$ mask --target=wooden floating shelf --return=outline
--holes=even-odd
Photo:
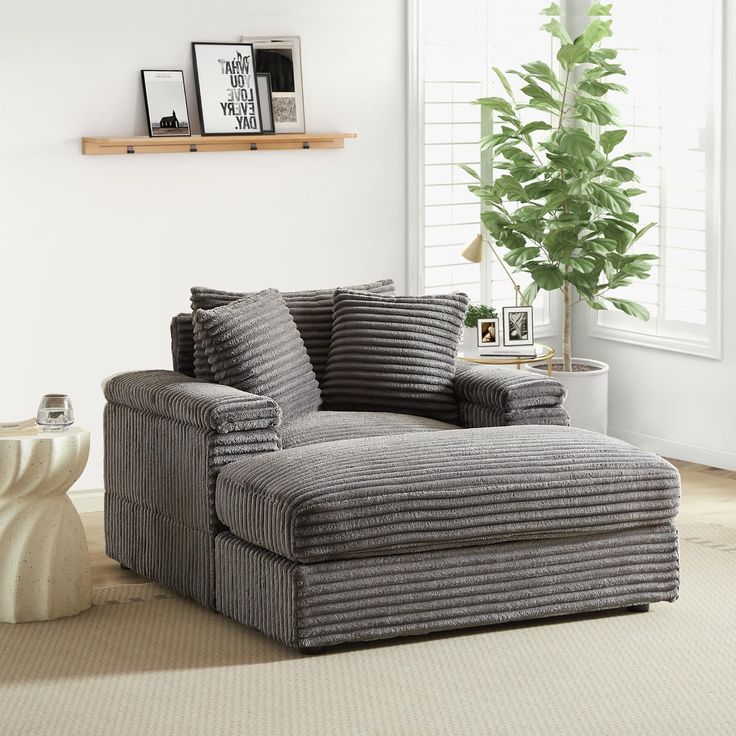
[[[312,149],[343,148],[345,139],[358,137],[355,133],[291,133],[287,134],[190,136],[174,137],[153,137],[142,136],[123,138],[83,137],[82,142],[82,152],[86,155],[102,155],[144,153],[164,153],[273,150],[282,149]]]

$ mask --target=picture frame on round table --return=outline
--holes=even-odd
[[[503,307],[502,311],[503,319],[503,347],[509,347],[530,346],[534,345],[533,315],[533,307],[529,306],[516,306],[514,307]]]
[[[477,324],[477,344],[478,348],[483,348],[496,347],[500,346],[500,341],[499,318],[479,318]]]

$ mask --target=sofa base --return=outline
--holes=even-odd
[[[104,498],[104,514],[106,555],[120,563],[122,569],[128,569],[157,582],[209,608],[214,608],[213,553],[213,535],[189,527],[111,493],[107,492]]]
[[[515,542],[423,552],[329,561],[310,564],[298,563],[248,543],[229,532],[220,533],[215,539],[216,607],[222,613],[290,646],[311,650],[347,642],[364,641],[601,610],[628,608],[639,610],[653,602],[674,600],[678,594],[679,570],[677,534],[671,523],[594,535]]]

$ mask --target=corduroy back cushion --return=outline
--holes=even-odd
[[[301,337],[281,295],[276,290],[266,290],[213,309],[195,311],[193,317],[195,338],[203,347],[217,383],[228,385],[249,393],[271,398],[279,404],[284,419],[292,419],[320,409],[320,391]]]
[[[318,381],[322,381],[329,348],[332,326],[333,297],[335,289],[331,289],[284,292],[282,296],[294,320],[304,343]],[[175,335],[172,331],[172,337],[178,340],[184,347],[172,347],[172,351],[178,358],[173,369],[178,370],[180,365],[186,368],[192,363],[194,369],[193,374],[204,380],[213,380],[206,358],[200,346],[192,340],[193,352],[190,358],[187,352],[185,329],[178,317],[174,317],[177,322]],[[242,292],[232,292],[202,287],[191,287],[191,309],[212,309],[237,300],[250,294]],[[386,279],[346,288],[353,290],[366,291],[379,294],[394,294],[394,281]]]
[[[322,389],[325,408],[337,410],[389,411],[431,417],[448,422],[456,422],[457,410],[453,386],[455,358],[469,297],[463,294],[411,297],[387,297],[348,290],[339,290],[335,293],[332,337]]]

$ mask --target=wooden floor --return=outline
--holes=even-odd
[[[677,519],[681,522],[702,521],[736,528],[736,473],[677,460],[670,460],[681,472],[683,489],[680,513]],[[132,583],[145,582],[145,579],[129,571],[122,570],[117,563],[106,556],[104,552],[104,533],[102,512],[81,514],[87,535],[91,561],[92,581],[93,587],[105,587]]]

